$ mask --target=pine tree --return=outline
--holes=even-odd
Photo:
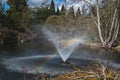
[[[1,8],[2,6],[0,1],[0,3],[0,26],[1,28],[1,24],[2,18],[1,20],[2,14]]]
[[[65,15],[66,13],[65,7],[63,5],[62,7],[62,11],[61,9],[60,15]]]
[[[3,22],[5,18],[5,14],[3,14],[4,11],[3,6],[1,0],[0,2],[0,27],[1,27]]]
[[[54,11],[54,1],[52,0],[50,7],[51,10]]]
[[[69,17],[74,19],[75,18],[74,11],[73,7],[71,7],[69,12],[68,15]]]
[[[7,2],[10,7],[10,8],[7,12],[7,22],[6,20],[7,24],[4,26],[6,26],[10,29],[12,29],[19,30],[24,29],[24,30],[28,27],[30,19],[30,12],[27,5],[27,1],[25,0],[8,0]]]
[[[52,1],[50,7],[51,8],[45,7],[37,8],[36,17],[36,19],[43,23],[47,20],[47,18],[51,16],[51,15],[55,15],[54,4],[53,0]],[[43,5],[44,5],[44,4],[43,3]]]
[[[2,3],[0,1],[0,18],[2,14]]]

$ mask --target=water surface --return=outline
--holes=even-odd
[[[76,70],[73,67],[73,65],[75,65],[79,67],[84,66],[93,65],[97,63],[97,62],[101,62],[101,64],[105,64],[107,61],[108,56],[103,49],[91,49],[87,47],[80,47],[80,44],[75,50],[67,61],[67,62],[68,63],[64,64],[60,56],[57,51],[51,43],[47,43],[47,44],[41,41],[32,41],[34,42],[29,42],[21,44],[16,45],[12,45],[2,46],[0,49],[0,80],[23,80],[24,74],[25,73],[32,77],[31,80],[33,80],[34,76],[33,78],[31,75],[44,73],[49,74],[50,74],[54,75],[68,72],[72,72]],[[111,67],[119,69],[120,67],[120,55],[112,55],[112,57],[110,61],[110,65]]]

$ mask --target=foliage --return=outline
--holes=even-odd
[[[41,21],[39,22],[43,22],[44,23],[47,19],[49,16],[54,15],[56,14],[54,8],[54,4],[53,0],[52,1],[52,2],[50,6],[48,7],[44,7],[44,3],[41,7],[36,8],[36,10],[34,14],[35,14],[35,19]]]
[[[67,22],[70,22],[70,19],[65,16],[61,16],[53,15],[51,16],[46,20],[45,25],[49,25],[56,26],[54,25],[58,26],[57,25],[61,26],[65,26],[69,23]]]
[[[64,6],[62,6],[62,8],[60,12],[59,11],[59,15],[66,15],[66,10]]]
[[[3,10],[3,6],[1,2],[0,3],[0,28],[2,26],[2,22],[3,22],[5,15],[4,17]]]
[[[2,3],[0,1],[0,15],[2,15]]]
[[[5,22],[6,23],[2,24],[10,29],[19,30],[24,29],[24,30],[29,26],[30,16],[30,12],[28,8],[27,3],[25,0],[8,0],[7,2],[10,7],[10,8],[7,12],[7,14]]]
[[[82,31],[84,35],[84,30],[88,30],[87,33],[88,33],[94,37],[99,35],[95,33],[97,33],[97,29],[96,25],[92,22],[91,18],[91,14],[86,15],[82,14],[81,15],[79,10],[77,13],[75,18],[73,7],[70,10],[67,16],[66,13],[65,7],[62,7],[62,11],[57,11],[59,12],[55,13],[54,4],[53,0],[52,1],[51,5],[46,7],[44,5],[38,8],[32,9],[30,13],[30,9],[28,9],[27,0],[9,0],[6,2],[10,5],[10,9],[9,9],[6,14],[2,14],[2,8],[3,10],[1,3],[0,6],[0,23],[3,27],[7,27],[7,28],[21,31],[25,31],[29,26],[30,25],[32,24],[33,29],[34,22],[38,24],[44,23],[46,25],[56,25],[63,26],[60,28],[64,28],[65,26],[69,26],[70,29],[72,27],[70,26],[79,27]],[[102,37],[103,35],[105,39],[107,35],[108,36],[109,33],[106,34],[106,32],[109,32],[108,28],[110,28],[113,15],[114,11],[115,7],[116,9],[116,5],[115,1],[114,3],[110,2],[113,0],[102,0],[103,2],[101,3],[105,5],[100,5],[100,9],[99,7],[100,13],[100,17],[102,33]],[[97,19],[97,14],[96,5],[91,5],[90,7],[92,15],[93,15],[95,20]],[[31,20],[31,17],[34,17],[34,19],[32,18]],[[112,33],[113,35],[113,32]],[[120,32],[119,33],[120,35]]]
[[[90,6],[91,14],[92,15],[90,15],[98,30],[99,36],[98,34],[101,44],[102,42],[103,47],[107,47],[111,48],[116,39],[117,39],[119,27],[118,13],[119,9],[118,11],[119,0],[113,1],[115,0],[100,0],[102,1],[100,4],[99,0],[95,0],[96,2],[97,3],[93,6],[94,5]]]
[[[48,30],[52,30],[56,29],[56,32],[66,32],[67,33],[68,31],[68,34],[73,34],[77,36],[77,35],[86,36],[86,39],[92,41],[96,41],[97,43],[98,39],[97,34],[98,36],[97,31],[97,29],[95,25],[92,21],[92,20],[85,16],[80,16],[73,19],[73,18],[63,15],[54,15],[52,16],[51,16],[46,20],[45,25]]]

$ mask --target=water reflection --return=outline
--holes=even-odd
[[[4,49],[0,51],[1,53],[0,55],[1,63],[4,67],[1,68],[6,68],[6,69],[14,72],[23,73],[41,74],[42,73],[58,74],[62,73],[75,71],[72,65],[75,65],[79,67],[81,66],[85,66],[92,65],[98,62],[101,62],[101,64],[106,64],[107,62],[107,58],[108,56],[103,49],[91,49],[86,47],[83,48],[79,47],[75,50],[67,61],[69,63],[65,64],[62,61],[62,60],[57,52],[54,48],[52,50],[47,48],[46,50],[45,47],[46,47],[45,45],[41,48],[39,49],[37,48],[42,46],[38,45],[40,44],[33,45],[30,43],[25,43],[27,44],[18,45],[16,50],[14,46],[14,49],[9,48],[8,50],[4,50]],[[110,61],[110,66],[116,68],[120,69],[120,61],[119,63],[120,56],[118,55],[112,55],[112,57]],[[32,47],[29,46],[31,45]],[[19,51],[20,49],[20,53]]]

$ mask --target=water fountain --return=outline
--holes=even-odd
[[[57,26],[45,26],[42,30],[45,35],[50,42],[53,43],[57,51],[53,52],[49,52],[46,48],[47,54],[44,52],[39,52],[36,56],[34,55],[29,55],[30,53],[29,54],[25,53],[27,56],[21,55],[17,57],[11,58],[11,57],[8,59],[4,59],[2,63],[8,70],[14,71],[22,73],[30,73],[35,74],[46,73],[59,74],[57,73],[71,72],[75,70],[69,66],[72,66],[69,64],[64,64],[64,65],[60,63],[62,57],[62,61],[66,62],[66,61],[74,51],[74,53],[75,54],[74,50],[75,50],[78,45],[81,44],[85,43],[84,39],[86,38],[85,35],[83,37],[83,33],[84,32],[80,31],[79,27],[75,26],[66,26],[68,27],[59,26],[55,25]],[[85,65],[89,63],[90,62],[86,60],[86,61],[79,62],[79,58],[73,57],[71,55],[71,59],[70,57],[69,61],[74,63],[74,60],[78,62],[76,63],[80,65]],[[35,52],[32,52],[32,54],[35,54]],[[32,47],[34,47],[33,44]],[[50,46],[52,46],[51,44]],[[54,54],[52,53],[56,53]],[[57,53],[57,56],[56,54]]]
[[[99,55],[99,52],[95,52],[84,50],[78,51],[74,52],[75,50],[80,44],[84,44],[86,39],[84,38],[90,38],[84,33],[86,29],[82,30],[78,29],[78,25],[77,28],[74,24],[74,26],[70,26],[64,27],[66,26],[60,26],[57,25],[53,26],[45,26],[42,31],[50,42],[53,43],[56,49],[60,56],[56,56],[56,52],[54,56],[48,53],[46,56],[45,52],[39,52],[35,57],[34,50],[32,53],[33,54],[32,56],[27,54],[27,56],[23,55],[20,54],[18,57],[12,57],[8,58],[9,56],[10,53],[8,51],[8,56],[8,57],[3,56],[5,57],[5,59],[1,59],[4,57],[0,54],[0,65],[5,66],[0,69],[3,69],[5,68],[5,71],[0,70],[2,74],[4,72],[8,75],[7,71],[11,71],[10,74],[12,74],[12,70],[14,72],[22,73],[23,76],[23,73],[32,74],[50,73],[51,74],[59,74],[67,72],[71,72],[76,71],[68,65],[64,65],[58,62],[62,61],[61,60],[61,57],[64,62],[65,62],[69,59],[70,62],[73,63],[78,66],[85,66],[89,64],[94,64],[94,62],[101,61],[101,64],[106,64],[107,62],[106,56],[102,51]],[[65,8],[66,8],[67,11],[69,11],[70,7],[73,6],[74,12],[76,16],[77,10],[81,9],[81,8],[80,4],[84,4],[80,2],[75,2],[75,6],[74,6],[71,4],[66,4]],[[118,61],[119,59],[119,57],[117,58],[116,54],[113,58],[113,60],[110,60],[110,66],[113,67],[120,69],[120,62],[115,60],[116,57]],[[59,9],[61,12],[62,5],[64,4],[60,4],[56,9],[57,10]],[[70,56],[73,52],[75,53],[73,54],[75,55]],[[71,0],[66,0],[67,2]],[[49,52],[47,49],[45,50],[48,52]],[[19,54],[16,51],[17,55]],[[31,50],[27,50],[29,51],[31,52]],[[7,53],[7,52],[3,52],[3,53]],[[16,75],[12,75],[12,77],[14,76]],[[14,80],[16,79],[12,79],[10,80]],[[75,0],[78,1],[80,0]],[[86,8],[84,5],[83,6]],[[39,48],[38,45],[37,47]],[[56,5],[58,5],[57,3]],[[99,51],[101,51],[100,49]],[[1,50],[0,52],[1,54]],[[1,79],[1,75],[0,77]],[[9,70],[6,70],[7,69]],[[6,75],[5,76],[6,78]]]
[[[68,59],[77,46],[81,43],[83,43],[83,39],[84,39],[82,35],[81,37],[78,31],[77,33],[77,28],[74,27],[73,29],[69,31],[69,28],[67,28],[64,30],[60,27],[62,26],[52,26],[52,28],[46,27],[44,27],[43,32],[47,37],[49,41],[53,43],[59,54],[64,62]],[[75,34],[76,31],[77,34]]]

